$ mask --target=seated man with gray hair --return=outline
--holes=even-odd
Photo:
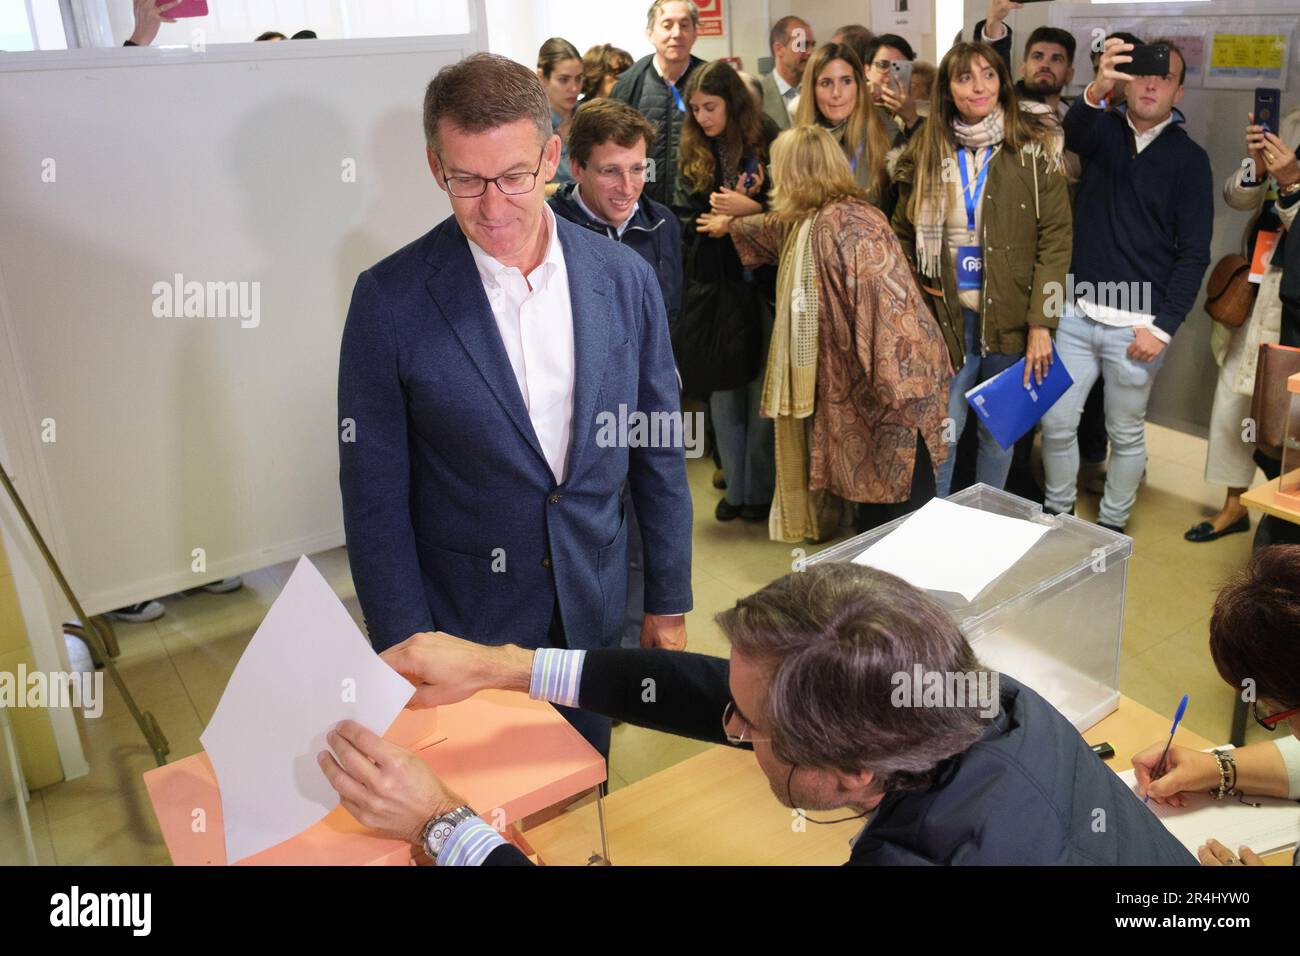
[[[787,574],[716,617],[731,646],[730,659],[654,650],[578,650],[483,647],[443,634],[420,634],[383,654],[385,661],[418,685],[411,707],[460,701],[482,688],[527,689],[532,697],[584,708],[645,727],[752,749],[778,800],[787,807],[823,811],[847,808],[869,820],[853,843],[849,864],[1196,864],[1192,856],[1087,745],[1069,722],[1032,689],[983,667],[946,610],[928,595],[890,574],[849,563],[836,563]],[[440,864],[521,864],[528,859],[444,787],[422,761],[350,721],[327,736],[336,756],[320,754],[322,769],[360,823],[415,842]],[[646,680],[655,681],[653,701],[642,696]]]

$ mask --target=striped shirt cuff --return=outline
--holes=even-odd
[[[493,850],[507,842],[494,828],[478,817],[474,817],[460,823],[455,827],[439,855],[438,866],[480,866]]]
[[[529,691],[529,698],[548,701],[553,704],[569,707],[578,707],[582,668],[586,651],[554,648],[543,648],[535,651]]]

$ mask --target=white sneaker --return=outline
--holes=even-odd
[[[239,589],[243,586],[242,576],[233,576],[202,586],[201,590],[211,593],[218,594],[230,593]]]
[[[165,609],[161,603],[154,600],[117,609],[109,612],[109,616],[117,620],[132,623],[145,623],[160,619],[165,613]]]

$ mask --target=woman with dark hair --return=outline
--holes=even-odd
[[[938,66],[930,119],[911,140],[894,173],[899,197],[892,222],[943,330],[955,373],[947,412],[955,427],[949,434],[950,454],[939,471],[937,496],[949,495],[959,437],[967,419],[966,391],[1026,358],[1023,386],[1043,379],[1052,360],[1052,333],[1059,321],[1059,308],[1051,305],[1053,288],[1058,302],[1063,295],[1072,252],[1072,217],[1059,128],[1043,103],[1022,109],[1005,62],[985,43],[956,43]],[[1002,449],[981,421],[975,479],[1000,489],[1005,485],[1015,448]]]
[[[561,137],[561,158],[554,177],[545,187],[548,198],[563,184],[573,182],[569,163],[568,136],[576,110],[584,78],[583,60],[574,46],[563,38],[550,38],[542,46],[538,55],[537,74],[545,89],[551,109],[554,132]]]
[[[822,491],[857,503],[858,531],[865,531],[917,509],[934,495],[934,463],[942,454],[948,359],[942,335],[911,276],[907,261],[884,216],[867,201],[832,134],[816,126],[804,125],[787,130],[773,143],[772,212],[742,218],[702,217],[701,228],[732,238],[745,265],[778,264],[777,316],[763,379],[763,410],[775,420],[777,489],[769,527],[771,538],[796,543],[829,535],[816,500]]]
[[[628,52],[609,44],[600,44],[589,49],[583,56],[583,85],[581,97],[582,102],[609,96],[619,76],[633,64],[633,59]]]
[[[764,114],[747,86],[730,63],[715,61],[696,69],[688,82],[685,99],[688,108],[678,148],[679,171],[674,206],[684,227],[685,290],[681,317],[673,338],[685,394],[708,401],[727,488],[714,513],[718,520],[766,520],[771,502],[774,479],[772,423],[759,415],[760,361],[771,333],[774,280],[771,268],[751,273],[743,268],[731,242],[697,232],[697,220],[702,214],[750,215],[766,210],[768,147],[779,131],[774,122]]]
[[[1210,652],[1221,677],[1250,700],[1254,720],[1271,733],[1284,726],[1290,735],[1230,750],[1207,753],[1173,745],[1164,757],[1163,772],[1155,776],[1166,741],[1159,741],[1132,757],[1140,794],[1149,796],[1153,801],[1183,807],[1190,792],[1207,792],[1219,799],[1244,799],[1245,795],[1300,799],[1300,645],[1300,545],[1277,545],[1256,551],[1245,571],[1218,594],[1210,622]],[[1259,856],[1244,846],[1238,856],[1214,839],[1199,849],[1198,856],[1205,865],[1260,864]],[[1300,863],[1300,848],[1294,862]]]
[[[858,184],[866,190],[868,199],[888,216],[892,212],[893,198],[885,158],[892,145],[890,134],[874,105],[866,83],[862,61],[849,45],[829,43],[818,48],[808,60],[801,85],[802,92],[793,125],[819,125],[829,130],[843,149]]]

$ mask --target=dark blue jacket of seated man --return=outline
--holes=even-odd
[[[549,201],[551,208],[558,216],[622,243],[643,258],[654,269],[658,279],[670,327],[675,323],[680,311],[683,280],[682,247],[680,231],[676,218],[668,208],[643,193],[634,212],[621,232],[594,216],[579,198],[577,182],[564,184]]]

